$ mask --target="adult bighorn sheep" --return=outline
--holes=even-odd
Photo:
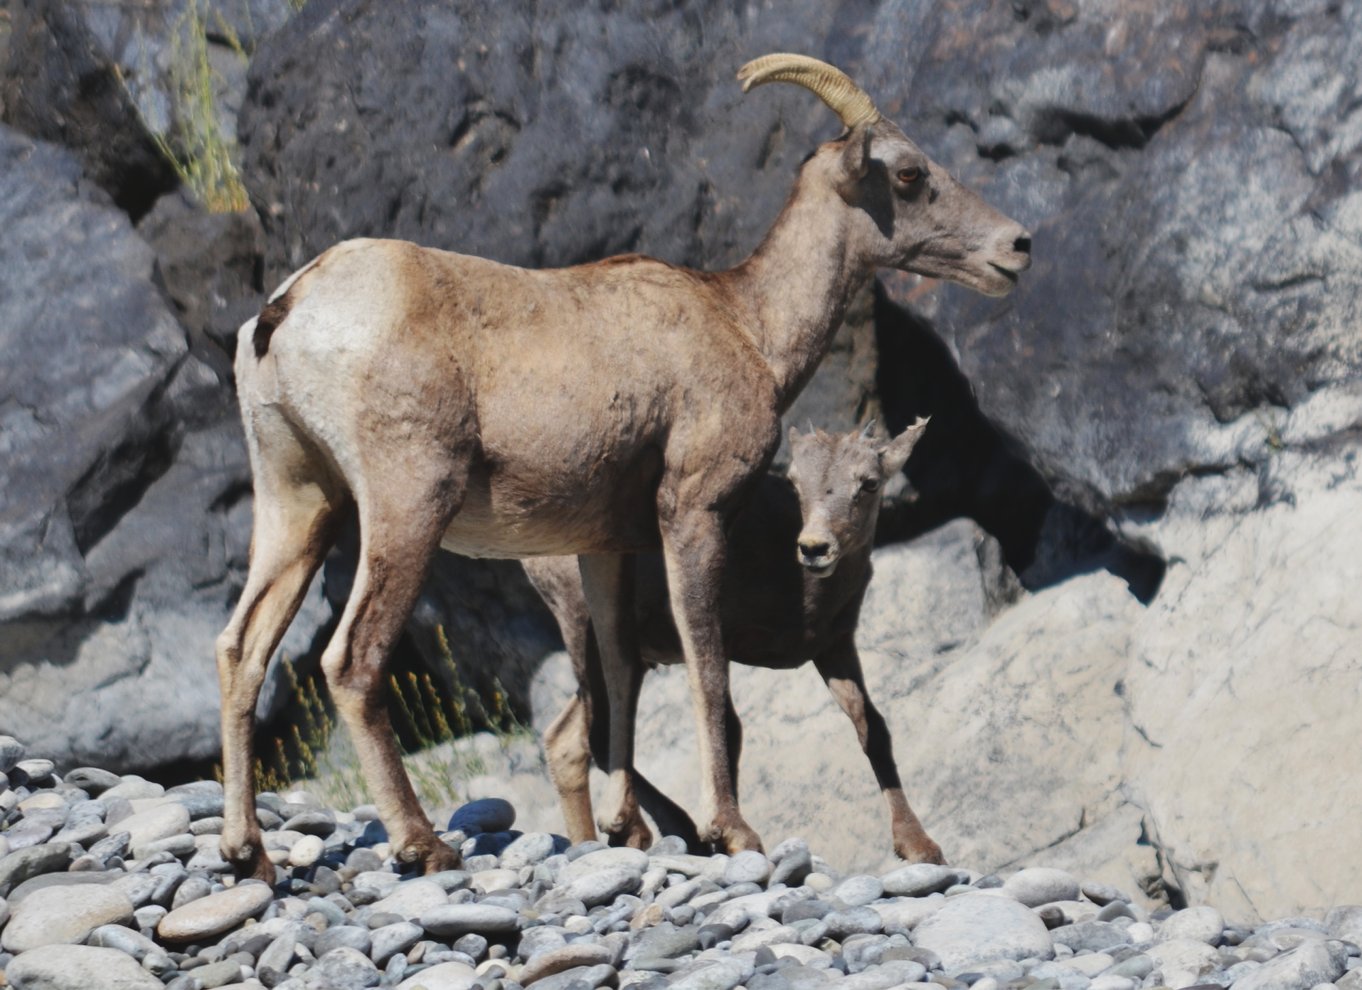
[[[943,862],[941,848],[927,834],[904,796],[887,726],[867,692],[854,638],[861,607],[872,573],[871,551],[880,502],[879,487],[901,470],[927,423],[919,420],[891,441],[880,440],[867,430],[845,434],[789,432],[792,457],[788,480],[769,473],[734,517],[726,539],[726,562],[719,604],[725,655],[739,663],[776,669],[794,669],[810,659],[853,724],[890,810],[892,844],[897,855],[912,861]],[[597,658],[578,566],[572,557],[541,557],[523,560],[524,568],[559,623],[578,681],[578,690],[545,733],[545,751],[571,840],[577,842],[595,838],[588,779],[590,759],[602,755],[604,711],[598,713]],[[637,556],[635,609],[641,658],[648,665],[681,662],[680,644],[670,611],[663,562],[656,553]],[[698,833],[689,816],[638,773],[634,785],[640,801],[664,831],[698,844]],[[729,768],[735,782],[742,726],[730,706],[727,712]],[[622,833],[630,844],[645,846],[653,838],[647,824],[637,815]]]
[[[240,333],[235,368],[256,493],[251,562],[241,600],[216,645],[222,696],[225,820],[221,851],[239,873],[273,877],[253,811],[253,712],[264,670],[351,502],[357,511],[361,544],[354,586],[320,664],[398,858],[432,872],[458,863],[457,853],[438,838],[412,791],[384,708],[384,667],[438,548],[485,558],[577,554],[603,665],[611,715],[604,830],[615,834],[637,814],[631,776],[634,708],[640,676],[630,602],[632,553],[661,545],[699,729],[704,835],[731,851],[761,846],[740,814],[728,766],[723,722],[729,682],[718,614],[726,518],[774,455],[780,417],[824,356],[851,294],[881,265],[949,279],[988,294],[1006,294],[1029,263],[1029,235],[935,166],[840,70],[808,57],[772,54],[747,64],[738,75],[745,87],[780,80],[808,87],[840,116],[848,132],[821,146],[803,166],[788,201],[758,250],[732,270],[708,274],[633,255],[559,270],[532,271],[392,240],[350,240],[334,246],[287,279]]]

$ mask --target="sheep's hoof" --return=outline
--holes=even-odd
[[[436,836],[432,835],[427,838],[407,844],[394,857],[405,866],[418,866],[423,874],[428,875],[459,868],[462,861],[459,852]]]
[[[742,851],[752,851],[765,852],[759,835],[738,816],[724,824],[716,820],[701,837],[706,840],[714,843],[718,849],[730,855]]]
[[[257,879],[273,886],[276,880],[276,868],[264,851],[260,844],[247,842],[231,849],[223,847],[221,851],[224,858],[232,867],[232,871],[238,880]]]

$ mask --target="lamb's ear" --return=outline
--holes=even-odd
[[[929,421],[928,418],[920,417],[895,438],[887,443],[881,451],[880,458],[883,471],[886,478],[891,477],[901,471],[915,446],[923,434]]]
[[[851,130],[846,139],[841,158],[842,174],[837,184],[838,194],[850,205],[854,205],[859,201],[861,194],[861,182],[868,174],[873,134],[873,125],[859,124]]]

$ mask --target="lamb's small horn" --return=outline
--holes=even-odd
[[[873,124],[881,119],[881,115],[868,95],[842,71],[827,63],[808,56],[788,53],[774,53],[750,61],[739,70],[737,77],[742,84],[743,92],[748,92],[752,87],[769,82],[781,81],[800,85],[812,91],[835,112],[849,129],[861,124]]]
[[[873,438],[877,420],[872,418],[865,426],[861,432],[860,436],[864,439],[869,439]]]

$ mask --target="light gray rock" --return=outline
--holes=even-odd
[[[1341,943],[1333,941],[1308,941],[1293,949],[1265,962],[1256,970],[1235,981],[1235,990],[1310,990],[1320,984],[1332,983],[1344,975],[1348,955],[1347,950]]]
[[[370,908],[372,913],[392,913],[410,921],[433,909],[441,907],[448,902],[448,895],[440,885],[428,879],[418,878],[397,884],[388,895],[373,903]]]
[[[857,875],[846,878],[831,890],[831,896],[841,901],[849,907],[860,907],[878,899],[886,892],[880,879],[866,875]]]
[[[946,900],[945,904],[918,923],[914,931],[914,944],[935,953],[948,973],[955,972],[972,963],[1003,959],[1019,960],[1029,957],[1051,959],[1054,950],[1050,935],[1034,912],[1007,896],[984,893],[966,893]]]
[[[440,937],[456,937],[470,933],[490,935],[502,935],[514,933],[519,927],[519,918],[516,912],[507,908],[475,903],[448,904],[428,910],[420,916],[417,923],[430,934]]]
[[[141,849],[151,843],[169,837],[188,833],[191,818],[189,812],[183,805],[173,801],[135,814],[118,822],[118,829],[129,834],[129,844],[135,857]]]
[[[250,918],[258,916],[274,900],[271,888],[260,882],[246,881],[224,891],[194,900],[171,911],[162,918],[157,926],[158,935],[163,939],[173,943],[197,941],[229,931]]]
[[[1032,867],[1021,870],[1006,879],[1002,888],[1003,893],[1030,907],[1036,907],[1050,902],[1075,900],[1081,895],[1078,880],[1065,871],[1043,867]]]
[[[554,839],[551,834],[544,832],[527,832],[514,840],[501,852],[500,865],[505,868],[516,869],[541,862],[554,852]]]
[[[1145,951],[1158,970],[1162,972],[1164,982],[1171,987],[1189,987],[1199,982],[1202,976],[1214,970],[1218,962],[1217,952],[1204,942],[1195,939],[1180,938],[1156,943]]]
[[[610,903],[621,894],[636,892],[641,887],[642,875],[630,866],[606,866],[574,878],[563,888],[566,896],[581,900],[588,908]]]
[[[129,924],[133,919],[134,906],[126,895],[108,886],[100,885],[46,887],[29,893],[13,910],[13,914],[0,937],[0,945],[7,951],[18,954],[42,946],[56,944],[78,944],[85,941],[91,932],[105,924]]]
[[[1216,945],[1224,929],[1224,917],[1214,907],[1203,905],[1184,909],[1176,912],[1162,922],[1158,927],[1159,936],[1163,939],[1188,938]]]
[[[386,965],[389,959],[398,953],[404,953],[418,942],[425,933],[421,926],[408,921],[383,926],[371,931],[371,946],[368,954],[375,964],[380,968]]]
[[[10,852],[0,858],[0,896],[8,896],[17,885],[35,876],[65,870],[72,860],[72,847],[67,842],[52,842]]]
[[[956,871],[946,867],[933,864],[920,863],[903,866],[883,874],[881,881],[885,895],[917,898],[943,891],[958,882]]]
[[[772,864],[763,853],[753,850],[739,851],[730,856],[723,875],[723,883],[727,886],[749,882],[765,884],[771,876]]]
[[[476,969],[461,962],[449,961],[432,966],[398,984],[397,990],[469,990],[477,978]]]
[[[4,971],[9,982],[16,990],[87,990],[97,987],[101,990],[161,990],[162,982],[144,969],[131,957],[115,949],[76,945],[49,945],[35,948],[16,956]]]

